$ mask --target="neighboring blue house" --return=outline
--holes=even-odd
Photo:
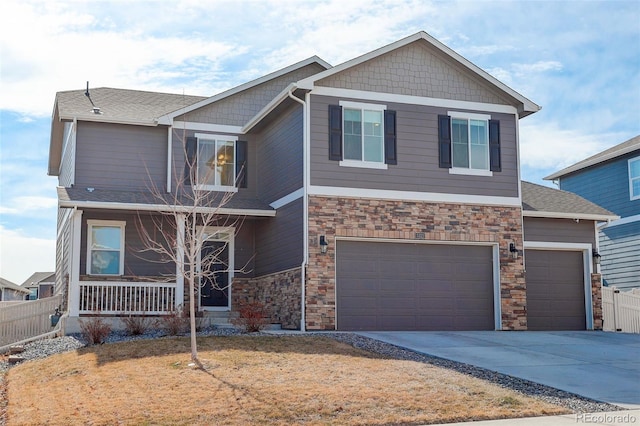
[[[620,216],[620,219],[606,223],[600,226],[599,238],[603,283],[608,286],[615,286],[621,289],[636,287],[640,287],[640,135],[546,177],[545,179],[557,181],[561,189],[575,193],[595,203]]]

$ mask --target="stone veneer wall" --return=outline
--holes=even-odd
[[[603,330],[603,319],[602,296],[602,275],[597,273],[592,273],[591,276],[592,307],[593,311],[593,326],[594,330]]]
[[[508,251],[509,242],[514,242],[519,250],[523,247],[522,214],[520,207],[512,207],[367,199],[334,197],[310,196],[309,201],[309,263],[307,271],[306,298],[306,325],[309,330],[335,330],[335,257],[336,237],[379,238],[405,240],[416,240],[416,233],[422,233],[418,241],[458,241],[498,243],[500,248],[500,265],[502,328],[506,330],[526,330],[527,325],[526,310],[526,289],[522,256],[512,259]],[[319,235],[325,235],[329,244],[327,254],[321,254],[318,244]]]
[[[264,304],[270,315],[270,322],[274,324],[281,324],[282,328],[289,329],[300,329],[301,315],[301,267],[289,270],[254,278],[234,278],[232,286],[232,311],[236,311],[241,304],[258,301]]]

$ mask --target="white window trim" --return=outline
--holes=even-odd
[[[373,169],[388,170],[388,165],[384,162],[385,158],[384,153],[384,117],[383,115],[382,126],[382,136],[383,140],[382,149],[382,162],[377,162],[362,160],[340,160],[339,165],[343,167],[368,168]],[[343,108],[342,121],[344,127],[344,108],[364,110],[375,111],[379,111],[383,113],[387,110],[387,106],[382,104],[376,104],[348,101],[339,101],[339,105]],[[343,154],[344,152],[344,129],[343,127],[342,144]]]
[[[491,118],[491,115],[465,112],[448,111],[448,116],[453,119],[478,120],[487,121],[487,159],[488,169],[476,169],[460,167],[453,167],[449,168],[449,173],[452,174],[462,175],[483,176],[492,177],[493,173],[490,169],[491,166],[490,161],[490,153],[488,135],[489,130],[488,127],[488,123]],[[471,153],[469,152],[469,162],[471,162]],[[469,140],[469,150],[471,144]],[[453,161],[453,151],[452,154],[452,163]]]
[[[101,276],[120,276],[124,275],[125,230],[126,222],[122,221],[96,220],[87,220],[87,247],[86,270],[86,275]],[[91,267],[92,227],[95,226],[101,226],[116,227],[120,228],[121,237],[120,235],[119,262],[119,270],[118,274],[102,274],[92,273]]]
[[[234,146],[234,186],[216,185],[203,185],[196,182],[195,186],[196,190],[206,191],[227,192],[238,192],[238,188],[235,184],[237,177],[235,174],[236,149],[238,138],[237,136],[216,134],[195,133],[194,135],[197,139],[197,145],[196,149],[199,153],[200,142],[201,140],[218,142],[216,141],[233,142]],[[198,175],[198,169],[199,161],[196,161],[196,180]]]
[[[640,180],[640,177],[634,178],[632,178],[631,173],[631,164],[637,161],[638,162],[640,163],[640,156],[638,157],[632,158],[628,160],[628,170],[629,188],[629,192],[630,200],[635,200],[640,199],[640,193],[634,197],[633,192],[633,180],[636,179]]]

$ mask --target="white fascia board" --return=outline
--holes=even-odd
[[[611,221],[607,223],[602,224],[599,228],[600,229],[608,228],[616,226],[623,225],[636,222],[640,222],[640,214],[636,215],[635,215],[617,219]]]
[[[344,70],[385,54],[421,39],[430,44],[500,90],[522,103],[524,112],[533,113],[538,111],[542,108],[495,78],[425,32],[422,31],[373,51],[348,61],[333,68],[322,72],[301,80],[297,83],[298,87],[306,89],[315,89],[315,82],[340,72]]]
[[[85,209],[89,208],[96,209],[126,210],[187,213],[192,211],[190,207],[174,206],[170,206],[159,204],[120,203],[99,202],[87,201],[60,201],[58,207],[65,208],[72,208],[76,207],[80,209]],[[227,215],[248,216],[271,217],[275,217],[276,213],[274,210],[243,209],[219,208],[211,208],[201,207],[196,209],[196,213],[217,213]]]
[[[192,111],[243,91],[251,88],[268,81],[279,77],[297,69],[304,67],[313,63],[317,63],[326,68],[331,68],[330,64],[316,56],[311,57],[276,71],[230,89],[181,109],[165,115],[159,118],[158,122],[162,124],[170,124],[175,117]]]
[[[384,199],[402,201],[412,201],[441,203],[452,203],[482,205],[513,207],[521,207],[521,200],[517,197],[486,196],[462,194],[435,193],[423,192],[351,188],[309,185],[308,195],[376,199]]]
[[[575,164],[543,178],[545,180],[553,180],[569,174],[592,166],[627,154],[640,149],[640,143],[606,154],[588,161],[583,161]]]
[[[394,103],[398,103],[429,106],[463,110],[480,110],[494,113],[517,114],[517,109],[510,105],[505,105],[475,102],[425,97],[387,93],[366,91],[319,86],[311,91],[312,95],[328,96],[346,98],[352,98],[361,100]]]
[[[577,219],[586,220],[603,221],[614,220],[619,218],[619,216],[611,215],[595,214],[577,213],[555,212],[535,211],[527,210],[523,210],[523,216],[526,217],[549,218],[566,219]]]
[[[218,124],[202,123],[193,122],[175,121],[172,125],[174,131],[185,130],[201,131],[210,132],[228,133],[235,134],[243,134],[241,126],[222,125]]]
[[[278,209],[286,205],[303,197],[304,193],[304,188],[301,188],[271,203],[270,206],[275,209]]]

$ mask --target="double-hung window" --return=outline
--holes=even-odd
[[[343,124],[344,134],[343,138],[344,150],[344,160],[384,164],[384,129],[383,114],[385,107],[382,105],[370,104],[370,105],[347,102],[340,102],[343,109]]]
[[[450,173],[457,174],[467,174],[489,176],[495,171],[501,171],[500,140],[500,132],[499,121],[491,119],[490,115],[472,113],[456,112],[449,112],[447,116],[441,115],[438,120],[439,130],[439,147],[440,167],[449,168]]]
[[[186,141],[185,183],[189,185],[194,184],[200,190],[236,192],[238,187],[244,188],[247,184],[246,180],[247,174],[247,141],[238,141],[236,136],[205,134],[196,133],[194,137],[188,137]]]
[[[630,199],[633,200],[640,199],[640,156],[632,159],[628,160],[629,175],[629,179]]]
[[[91,275],[124,275],[124,256],[125,222],[96,220],[87,220],[88,234],[87,249],[87,273]]]
[[[387,110],[385,105],[346,101],[340,101],[339,105],[329,105],[329,160],[340,161],[340,166],[361,167],[386,169],[388,164],[397,164],[396,143],[396,112]]]

